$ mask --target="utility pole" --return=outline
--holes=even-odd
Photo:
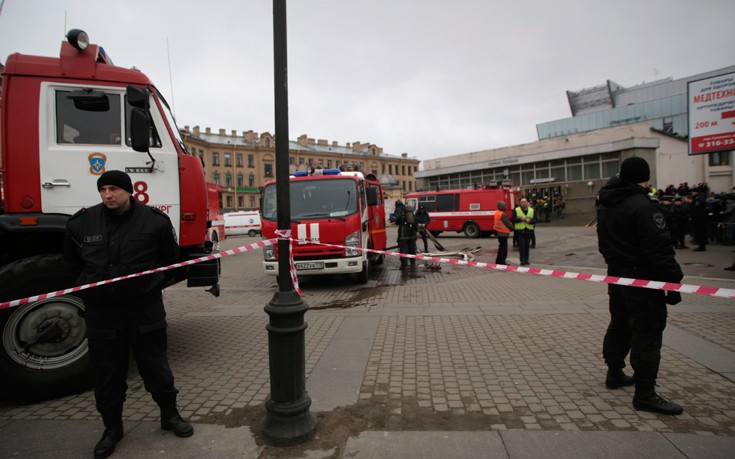
[[[266,418],[261,428],[262,437],[268,444],[276,446],[290,446],[310,440],[316,429],[316,418],[309,410],[312,401],[305,389],[305,331],[307,327],[303,317],[309,307],[296,292],[290,275],[289,250],[290,241],[284,238],[278,239],[278,290],[264,309],[270,319],[267,327],[269,338],[269,356],[271,387],[270,397],[266,402]],[[288,102],[286,0],[273,0],[274,48],[274,74],[277,205],[277,221],[279,231],[286,231],[291,229],[290,212]]]

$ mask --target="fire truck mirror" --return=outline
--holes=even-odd
[[[134,108],[131,113],[131,144],[134,150],[140,152],[147,152],[149,147],[149,131],[147,114],[145,110],[138,108]]]
[[[370,206],[374,206],[378,204],[379,203],[378,196],[378,189],[374,187],[367,187],[366,191],[367,201],[367,205]]]
[[[127,102],[134,107],[142,109],[147,109],[148,96],[148,92],[146,90],[139,88],[135,86],[129,85],[126,89]]]

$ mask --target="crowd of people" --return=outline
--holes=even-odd
[[[672,184],[661,190],[649,190],[658,200],[660,204],[664,207],[675,248],[680,249],[689,248],[685,243],[685,234],[690,233],[697,247],[693,250],[704,251],[708,243],[720,243],[724,245],[735,245],[735,192],[725,193],[712,193],[705,182],[691,187],[685,182],[676,187]]]

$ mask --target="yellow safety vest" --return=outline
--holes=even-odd
[[[533,219],[534,215],[534,209],[529,206],[525,215],[522,211],[522,208],[519,206],[515,208],[516,216],[518,218],[528,218]],[[515,230],[521,230],[526,229],[533,230],[535,225],[529,223],[521,222],[515,222]]]

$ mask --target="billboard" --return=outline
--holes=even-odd
[[[689,154],[692,155],[731,150],[735,150],[735,73],[730,73],[695,81],[688,82],[689,145]]]

